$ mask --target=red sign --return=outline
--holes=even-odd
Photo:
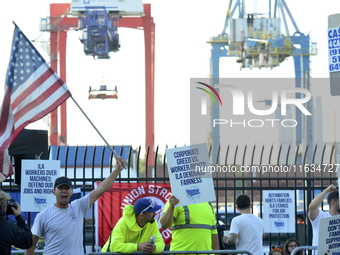
[[[102,196],[98,199],[97,222],[98,245],[103,247],[116,223],[122,215],[122,211],[126,205],[134,204],[139,198],[149,198],[155,201],[155,203],[162,206],[162,209],[157,212],[156,219],[158,222],[164,207],[164,205],[172,195],[170,187],[170,184],[139,183],[114,183],[110,189]],[[171,239],[171,232],[169,229],[163,230],[159,224],[161,234],[166,245],[170,245]],[[97,185],[100,185],[98,181]]]

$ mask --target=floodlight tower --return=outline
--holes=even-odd
[[[278,67],[284,60],[290,56],[294,58],[295,74],[295,87],[309,89],[310,87],[310,55],[317,55],[316,43],[311,43],[309,36],[304,34],[299,30],[285,1],[286,0],[277,0],[273,6],[271,0],[268,1],[268,11],[266,14],[262,13],[246,13],[245,1],[237,0],[233,6],[232,0],[230,0],[227,14],[222,33],[208,41],[212,46],[211,53],[210,67],[213,87],[219,83],[219,61],[220,57],[236,57],[236,62],[239,63],[241,68],[271,68]],[[296,137],[295,145],[299,145],[304,142],[309,148],[307,155],[307,161],[311,163],[312,155],[311,147],[313,143],[312,132],[312,116],[304,117],[298,108],[296,111],[296,120],[298,124],[295,131]],[[220,140],[220,134],[219,125],[212,128],[212,150],[213,160],[218,159],[218,155]],[[211,119],[219,119],[219,105],[211,103],[212,112]],[[287,15],[296,31],[291,35],[289,32],[286,15]],[[312,100],[310,100],[305,108],[312,114]],[[234,18],[233,17],[238,9],[238,17]],[[301,98],[301,94],[297,94],[295,98]],[[285,31],[281,31],[281,23]]]

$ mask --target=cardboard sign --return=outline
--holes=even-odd
[[[214,201],[216,200],[213,183],[212,175],[209,169],[209,157],[206,143],[174,148],[166,150],[167,163],[172,193],[181,201],[177,206],[181,206],[205,202]]]

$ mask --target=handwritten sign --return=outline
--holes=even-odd
[[[274,190],[267,191],[263,191],[263,218],[265,225],[265,233],[295,233],[295,204],[294,191]]]
[[[60,165],[60,160],[22,160],[21,185],[21,207],[22,211],[31,212],[40,212],[48,206],[55,203],[55,197],[52,192],[54,187],[54,183],[55,179],[59,177]]]
[[[205,143],[194,145],[174,148],[166,150],[166,154],[170,181],[172,193],[181,201],[177,206],[181,206],[198,203],[212,201],[216,200],[213,183],[212,175],[208,168],[209,164],[209,157],[207,147],[208,146]]]

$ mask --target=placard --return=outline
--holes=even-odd
[[[320,222],[319,228],[318,247],[318,254],[336,255],[340,255],[340,215],[337,216],[329,217],[321,219]]]
[[[166,154],[171,188],[173,195],[177,197],[181,202],[175,206],[181,206],[205,202],[214,201],[216,200],[213,183],[212,175],[209,166],[209,156],[206,143],[193,145],[168,149],[166,149]]]
[[[295,233],[295,202],[294,191],[276,190],[264,190],[263,193],[263,212],[264,228],[266,233]]]
[[[39,212],[51,205],[55,203],[55,197],[52,192],[54,187],[54,183],[55,179],[59,177],[60,167],[60,160],[22,160],[21,185],[21,195],[20,199],[21,203],[21,210],[27,212]]]

